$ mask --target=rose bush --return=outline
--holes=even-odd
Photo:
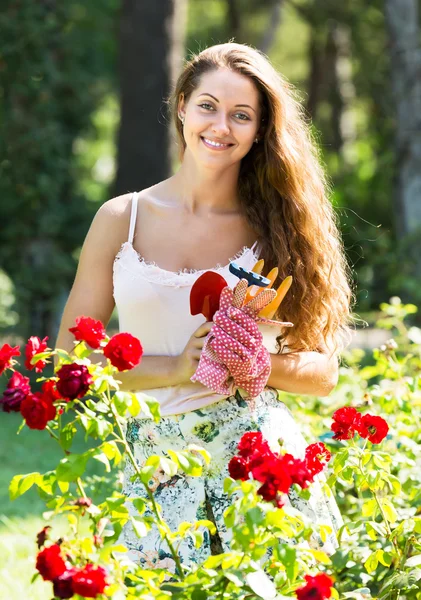
[[[374,364],[359,368],[362,352],[348,352],[341,370],[339,387],[329,398],[313,399],[287,396],[310,438],[319,437],[319,441],[308,446],[304,460],[270,448],[259,432],[249,432],[241,439],[236,456],[231,461],[224,491],[232,496],[232,504],[224,514],[226,526],[232,530],[232,545],[229,553],[209,557],[203,564],[191,570],[180,562],[176,547],[186,535],[199,547],[203,540],[203,529],[215,527],[209,520],[181,524],[178,531],[171,531],[163,521],[153,496],[154,478],[160,469],[170,478],[180,470],[193,477],[201,474],[210,460],[208,453],[195,445],[165,457],[152,455],[141,469],[136,463],[124,436],[124,419],[143,413],[143,417],[159,420],[159,405],[146,395],[119,391],[118,372],[132,367],[141,360],[141,344],[128,334],[118,334],[109,340],[98,323],[81,316],[73,330],[76,341],[72,353],[45,348],[30,357],[31,366],[47,363],[55,353],[58,362],[52,379],[40,378],[41,390],[30,390],[28,379],[14,371],[18,348],[0,347],[0,365],[12,375],[0,401],[7,412],[20,410],[28,427],[40,427],[56,439],[64,455],[54,471],[15,476],[9,488],[13,499],[35,485],[46,502],[53,527],[46,526],[38,535],[37,573],[50,582],[55,598],[170,598],[202,599],[209,598],[358,598],[420,598],[420,592],[421,518],[418,514],[421,454],[417,443],[421,435],[421,331],[402,322],[415,308],[394,301],[383,307],[382,326],[399,331],[399,338],[374,351]],[[291,486],[305,498],[317,474],[328,468],[328,484],[334,488],[346,523],[340,532],[341,546],[331,557],[307,544],[316,530],[323,540],[326,530],[304,520],[282,500]],[[104,500],[96,501],[84,478],[88,461],[99,461],[108,473],[120,466],[123,456],[132,463],[136,479],[148,490],[148,499],[130,499],[138,514],[128,510],[127,501],[118,488]],[[124,558],[124,549],[118,541],[122,527],[130,520],[138,536],[143,537],[155,521],[177,566],[174,574],[162,560],[162,569],[145,570]],[[72,440],[79,429],[91,440],[91,448],[82,454],[72,453]],[[59,538],[54,532],[54,517],[67,515],[70,533]],[[91,352],[105,355],[102,365],[88,360]],[[60,389],[60,371],[64,368],[66,387]],[[82,524],[89,525],[89,534],[80,534]]]

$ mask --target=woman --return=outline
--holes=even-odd
[[[128,331],[140,339],[145,350],[140,366],[121,375],[124,390],[145,390],[160,401],[163,418],[158,426],[145,419],[129,419],[126,433],[140,464],[150,455],[164,452],[169,448],[182,450],[191,442],[205,446],[212,454],[211,470],[202,478],[157,476],[154,486],[156,497],[171,528],[176,528],[180,522],[211,516],[219,532],[213,541],[207,535],[200,551],[187,540],[180,549],[183,562],[198,562],[212,551],[229,549],[229,536],[223,524],[223,513],[229,502],[222,489],[229,462],[244,431],[260,430],[272,445],[282,438],[285,449],[301,458],[307,445],[286,406],[277,399],[277,389],[300,394],[328,395],[338,380],[338,355],[346,338],[350,316],[350,294],[346,265],[332,208],[327,198],[325,179],[300,108],[287,84],[261,53],[244,45],[229,43],[207,48],[185,65],[172,96],[173,115],[180,147],[181,167],[172,177],[138,193],[122,195],[107,202],[98,210],[83,247],[75,282],[64,312],[57,347],[71,348],[72,336],[68,331],[77,316],[87,315],[107,323],[116,303],[121,331]],[[200,383],[190,381],[199,364],[203,344],[212,324],[189,314],[189,295],[193,283],[206,269],[220,272],[232,288],[238,280],[227,269],[233,259],[250,270],[259,257],[265,260],[265,273],[277,265],[280,280],[292,274],[294,283],[274,318],[294,322],[294,328],[265,337],[265,346],[270,352],[271,372],[264,391],[251,404],[238,397],[215,394]],[[172,566],[168,550],[155,531],[139,540],[128,527],[122,535],[133,559],[146,566]],[[331,525],[333,530],[325,548],[332,551],[337,544],[334,532],[341,521],[335,502],[325,497],[317,483],[307,504],[290,495],[290,501],[313,519]],[[132,497],[142,493],[141,487],[130,482],[130,466],[126,468],[125,494]]]

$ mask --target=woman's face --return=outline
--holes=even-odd
[[[224,68],[216,70],[203,75],[198,86],[191,95],[186,104],[182,98],[179,105],[179,115],[185,117],[183,130],[186,144],[186,152],[191,153],[196,160],[211,167],[225,167],[238,162],[249,152],[259,131],[261,116],[259,94],[252,80],[247,77]]]

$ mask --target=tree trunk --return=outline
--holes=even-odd
[[[237,43],[240,35],[240,26],[241,26],[239,10],[237,2],[239,0],[227,0],[227,21],[229,36],[230,38],[234,38]]]
[[[284,0],[276,0],[275,4],[269,14],[269,21],[262,40],[260,46],[261,51],[267,54],[269,53],[273,44],[282,20],[282,13],[284,2]]]
[[[412,234],[415,243],[419,244],[419,237],[415,232],[421,228],[421,59],[419,17],[417,0],[385,0],[386,19],[389,35],[389,47],[391,67],[391,82],[395,105],[396,130],[395,134],[396,144],[395,148],[397,166],[395,200],[395,209],[399,238]],[[418,245],[417,256],[417,273],[421,274],[421,249]]]
[[[306,109],[313,121],[315,121],[317,117],[317,110],[321,96],[323,81],[324,40],[315,26],[311,27],[311,35],[308,52],[310,69],[307,85],[307,98]]]
[[[185,4],[185,0],[160,0],[154,3],[146,0],[123,0],[120,28],[120,59],[121,117],[118,139],[118,163],[115,193],[119,194],[146,188],[168,177],[171,171],[170,129],[167,108],[165,102],[170,92],[174,72],[179,62],[174,56],[173,47],[181,48],[180,40],[181,34],[176,25]]]

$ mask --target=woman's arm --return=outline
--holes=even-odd
[[[336,386],[338,379],[338,359],[336,355],[331,356],[323,353],[311,351],[305,352],[292,352],[278,355],[276,354],[271,354],[272,371],[268,381],[268,385],[274,388],[291,393],[321,396],[327,396]]]
[[[101,321],[106,326],[109,321],[114,307],[113,288],[113,261],[122,243],[127,237],[130,208],[130,195],[126,195],[111,200],[102,205],[94,218],[82,248],[76,275],[70,294],[64,309],[55,347],[70,351],[73,347],[74,336],[69,332],[69,328],[74,326],[76,318],[80,316],[88,316]]]

